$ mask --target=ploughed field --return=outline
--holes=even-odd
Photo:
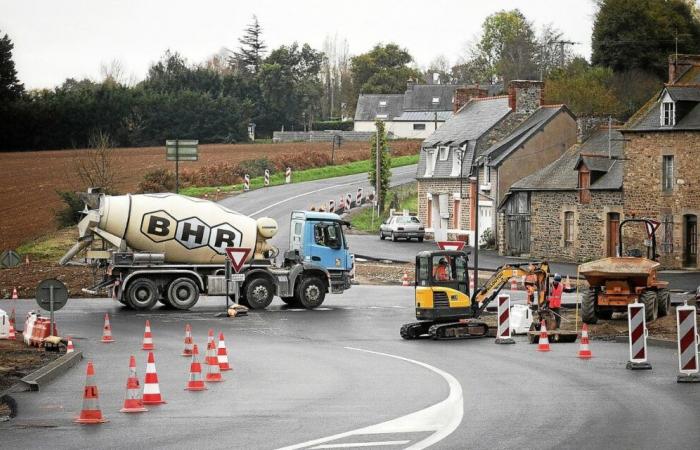
[[[84,191],[87,186],[82,186],[76,174],[76,156],[81,150],[70,150],[0,153],[0,164],[4,182],[0,184],[0,250],[13,249],[23,243],[41,236],[56,229],[54,212],[64,206],[55,191]],[[242,161],[317,152],[331,152],[331,143],[319,142],[299,142],[274,144],[208,144],[199,146],[199,162],[181,162],[180,170],[185,171],[222,163],[237,163]],[[117,148],[116,157],[118,187],[121,192],[134,192],[146,172],[159,168],[174,169],[174,162],[165,162],[165,147]],[[337,162],[346,159],[369,159],[369,142],[345,142],[336,152]],[[398,141],[390,145],[397,148],[408,146],[417,147],[416,141]]]

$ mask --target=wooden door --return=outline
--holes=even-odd
[[[619,233],[620,213],[608,213],[607,218],[607,256],[612,257],[616,256],[619,239]]]

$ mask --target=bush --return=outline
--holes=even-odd
[[[76,224],[81,220],[82,216],[81,212],[84,206],[82,201],[77,193],[70,191],[55,191],[65,205],[62,209],[56,210],[54,212],[55,219],[59,227],[62,228],[72,226]]]
[[[491,249],[495,248],[496,244],[496,240],[493,232],[491,228],[487,228],[483,233],[481,237],[481,239],[484,243],[482,247],[484,248]]]
[[[330,130],[352,131],[354,127],[354,123],[352,120],[348,121],[334,120],[327,121],[321,121],[313,122],[312,129],[317,131]]]
[[[175,188],[175,176],[174,172],[166,169],[158,168],[159,169],[152,170],[146,173],[143,180],[138,184],[137,192],[142,193],[174,192]]]
[[[238,166],[245,176],[247,173],[251,178],[261,176],[263,175],[265,169],[272,169],[270,161],[266,158],[262,158],[260,159],[241,161]]]

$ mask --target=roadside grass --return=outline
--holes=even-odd
[[[390,207],[387,203],[385,210],[382,212],[381,217],[377,218],[376,210],[371,207],[365,207],[355,212],[351,212],[349,219],[354,229],[360,231],[368,233],[378,233],[380,224],[389,217]],[[391,189],[389,197],[391,199],[394,195],[398,196],[399,210],[407,209],[411,212],[417,212],[417,192],[415,183]]]
[[[31,255],[31,260],[50,261],[56,261],[62,257],[75,243],[77,239],[77,227],[71,226],[54,232],[30,242],[24,243],[15,250],[21,255]]]
[[[368,172],[370,169],[370,160],[364,160],[335,166],[328,166],[298,171],[292,173],[292,183],[304,182]],[[221,193],[238,193],[243,191],[243,184],[236,184],[227,186],[187,187],[180,190],[180,194],[195,197],[199,197],[216,194],[218,188]],[[392,167],[399,167],[418,163],[419,155],[407,155],[392,158]],[[270,186],[275,186],[284,184],[285,178],[282,172],[270,174]],[[250,178],[250,190],[264,188],[264,177],[260,177]]]

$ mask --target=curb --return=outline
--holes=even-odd
[[[677,349],[677,342],[664,339],[652,338],[647,338],[647,344],[650,346],[673,349]],[[615,336],[615,342],[620,343],[628,343],[630,339],[626,336]]]
[[[83,359],[83,355],[81,351],[74,351],[76,352],[65,354],[60,357],[23,378],[17,383],[9,388],[6,392],[14,392],[39,391],[41,386],[47,384],[52,380],[65,372]]]

